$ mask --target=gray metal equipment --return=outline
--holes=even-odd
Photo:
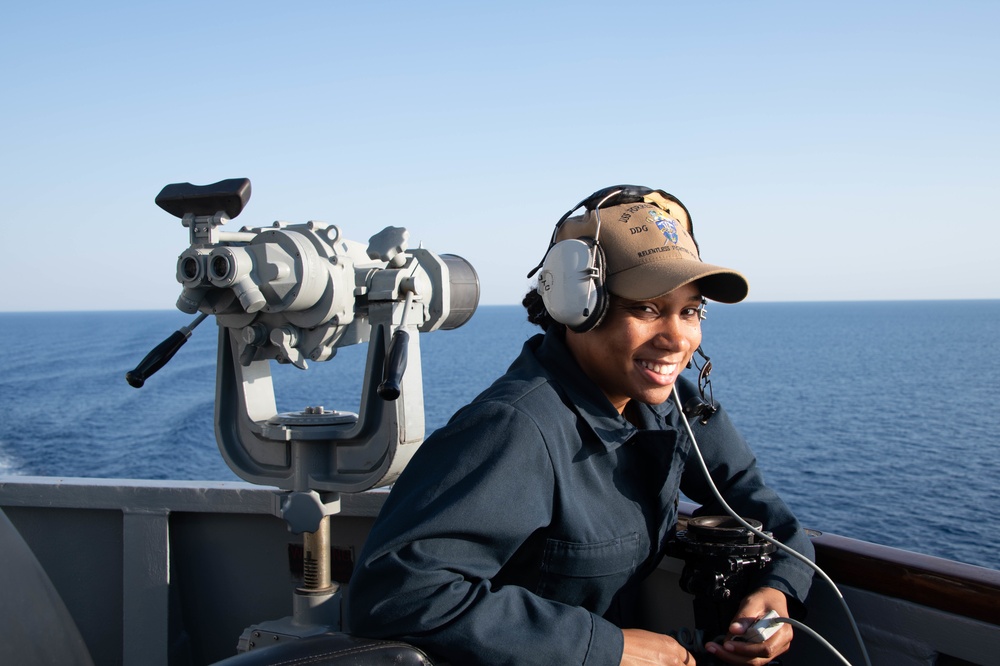
[[[178,218],[190,231],[190,247],[178,257],[177,278],[184,288],[176,307],[199,317],[156,348],[126,379],[138,387],[175,353],[205,316],[214,315],[219,327],[215,423],[218,446],[229,467],[245,481],[278,487],[274,509],[293,533],[304,535],[305,583],[293,593],[293,616],[252,626],[240,638],[240,650],[340,629],[340,594],[330,576],[329,516],[339,511],[340,493],[357,493],[394,482],[425,437],[419,333],[457,328],[470,319],[479,304],[479,281],[474,269],[464,258],[408,247],[408,230],[389,226],[371,237],[367,245],[347,239],[339,227],[316,221],[226,232],[218,228],[241,212],[251,196],[249,179],[232,179],[209,185],[174,184],[166,186],[156,198],[157,205]],[[338,347],[370,342],[359,414],[331,410],[313,404],[293,413],[277,413],[270,361],[306,369],[309,362],[333,359]]]

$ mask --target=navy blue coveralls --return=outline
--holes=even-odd
[[[635,626],[633,603],[638,586],[663,557],[667,538],[676,524],[678,491],[704,506],[700,513],[720,514],[695,459],[686,467],[691,444],[672,400],[660,405],[630,404],[629,420],[624,419],[577,364],[557,333],[551,330],[528,341],[508,372],[425,441],[392,489],[369,536],[349,586],[347,606],[348,631],[362,636],[400,638],[455,664],[555,664],[618,665],[624,648],[620,628]],[[723,496],[742,516],[756,518],[781,541],[812,558],[813,547],[787,506],[765,485],[749,447],[721,408],[705,425],[692,424],[704,457]],[[811,569],[779,552],[758,582],[803,602],[812,578]],[[683,379],[686,393],[694,389]]]

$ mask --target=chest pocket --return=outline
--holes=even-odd
[[[637,532],[600,542],[582,543],[548,539],[545,546],[537,594],[549,599],[576,606],[581,606],[602,615],[610,604],[613,597],[634,573],[637,566],[640,536]]]

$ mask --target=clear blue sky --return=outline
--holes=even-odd
[[[426,2],[37,2],[7,3],[0,24],[0,215],[6,288],[0,291],[0,310],[171,309],[179,292],[174,263],[187,244],[187,230],[152,202],[163,185],[174,182],[208,183],[231,177],[250,177],[255,190],[248,209],[228,228],[317,219],[339,224],[349,238],[363,241],[386,225],[405,226],[431,250],[464,255],[480,272],[484,304],[518,303],[558,216],[594,189],[623,182],[662,188],[681,198],[692,212],[705,260],[742,269],[750,279],[752,301],[999,298],[1000,196],[1000,2]]]

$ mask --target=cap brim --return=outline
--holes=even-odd
[[[674,260],[669,262],[649,263],[637,266],[607,277],[607,289],[612,294],[632,300],[642,300],[656,298],[667,294],[684,285],[697,282],[703,297],[722,303],[736,303],[745,299],[749,291],[748,283],[745,277],[736,271],[722,267],[695,261]]]

